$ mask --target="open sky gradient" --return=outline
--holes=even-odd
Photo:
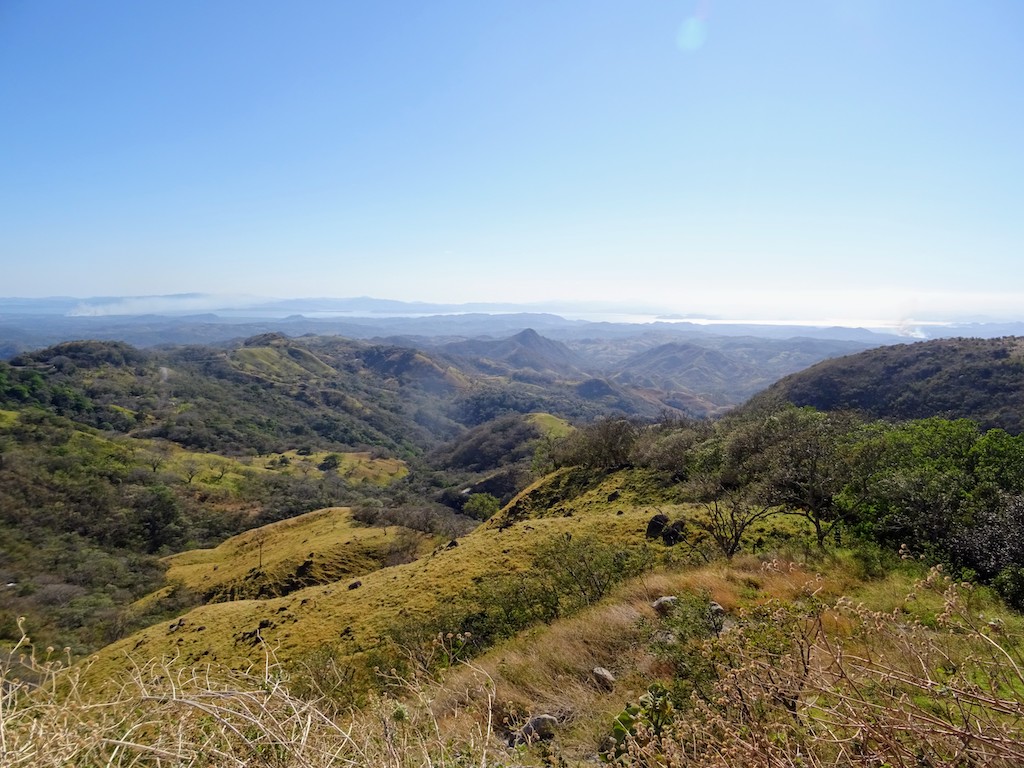
[[[0,296],[165,294],[190,291],[282,297],[363,295],[422,301],[597,302],[753,319],[908,320],[1024,316],[1024,4],[1015,0],[969,3],[946,0],[488,0],[286,2],[241,1],[0,0]]]

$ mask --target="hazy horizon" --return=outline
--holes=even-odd
[[[931,322],[1024,320],[1024,144],[1023,4],[1003,0],[968,9],[947,0],[823,0],[819,3],[739,4],[712,0],[443,3],[427,5],[392,1],[359,5],[318,1],[290,7],[261,0],[163,4],[14,1],[0,5],[0,99],[11,119],[0,121],[0,257],[5,265],[0,293],[9,296],[154,296],[193,292],[237,296],[362,296],[450,304],[592,305],[660,315],[909,328]]]
[[[18,314],[6,303],[16,302],[25,314],[43,314],[44,309],[66,317],[92,318],[154,315],[168,317],[207,314],[214,314],[226,319],[266,318],[281,319],[297,316],[320,320],[428,317],[450,315],[485,314],[495,315],[529,313],[556,315],[568,320],[637,324],[666,323],[687,323],[697,325],[732,325],[860,328],[910,337],[929,336],[928,330],[977,324],[996,324],[1022,321],[985,315],[905,318],[897,320],[868,316],[806,315],[798,317],[755,316],[750,314],[674,313],[656,307],[634,306],[609,302],[464,303],[432,302],[405,302],[384,297],[288,297],[221,295],[191,292],[183,294],[139,296],[106,296],[0,297],[0,316]],[[56,309],[47,302],[57,303]]]

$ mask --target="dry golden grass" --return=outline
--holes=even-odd
[[[533,714],[554,714],[563,724],[559,734],[559,748],[565,758],[586,760],[606,745],[612,721],[628,702],[637,700],[651,683],[671,673],[651,642],[661,623],[651,604],[663,595],[706,595],[724,606],[730,614],[775,600],[791,600],[811,589],[823,594],[836,590],[844,577],[841,572],[826,577],[788,562],[765,563],[759,559],[750,557],[694,569],[648,573],[621,586],[604,602],[546,628],[529,631],[474,660],[471,666],[451,670],[434,701],[434,713],[443,725],[451,713],[463,715],[468,708],[478,711],[483,707],[481,676],[493,684],[487,691],[495,703],[492,718],[497,727],[514,730]],[[600,665],[617,677],[613,690],[606,690],[596,682],[591,671]]]
[[[173,444],[139,440],[133,440],[119,444],[159,455],[162,460],[158,470],[180,481],[212,493],[237,491],[248,475],[275,473],[317,478],[327,474],[318,467],[328,455],[334,454],[338,460],[338,467],[326,471],[343,476],[348,483],[369,482],[378,485],[386,485],[408,475],[408,468],[404,461],[389,457],[375,457],[369,452],[330,452],[324,451],[301,454],[294,450],[261,457],[225,457],[220,455],[190,451]],[[95,436],[87,436],[83,439],[104,440]]]
[[[643,721],[625,745],[624,766],[683,765],[710,768],[744,765],[813,768],[828,766],[980,766],[1014,768],[1024,763],[1024,634],[1010,628],[1005,609],[984,622],[979,614],[975,587],[954,584],[935,568],[915,585],[902,573],[909,595],[884,611],[871,610],[854,597],[820,600],[821,577],[808,584],[803,595],[789,602],[774,601],[741,618],[738,628],[704,644],[702,653],[714,663],[710,689],[691,699],[689,710],[665,722]],[[924,597],[942,605],[933,627],[920,623],[906,606]]]
[[[622,515],[549,518],[520,523],[508,529],[481,527],[461,539],[454,548],[439,547],[415,561],[363,574],[360,588],[348,590],[348,580],[305,588],[281,597],[262,600],[243,600],[199,606],[173,622],[162,622],[102,649],[96,656],[90,677],[116,676],[131,665],[131,659],[178,658],[182,664],[215,663],[243,669],[258,659],[266,645],[283,658],[297,658],[324,646],[341,646],[346,656],[360,658],[381,648],[390,628],[401,622],[415,622],[417,617],[428,618],[461,599],[478,580],[497,573],[511,573],[528,567],[536,550],[566,533],[607,543],[641,543],[649,511],[632,509]],[[254,538],[258,531],[239,536],[243,565],[230,567],[241,573],[255,564]],[[211,577],[211,563],[188,566],[189,559],[203,556],[189,553],[179,556],[182,572],[194,566],[193,581],[198,573]],[[264,543],[264,558],[273,551],[273,543]]]
[[[99,700],[85,695],[79,678],[82,670],[53,659],[36,660],[30,655],[21,662],[20,672],[31,671],[38,682],[28,683],[12,675],[12,665],[0,662],[0,763],[4,768],[81,767],[131,768],[142,767],[209,768],[253,766],[284,768],[334,768],[372,766],[395,768],[465,766],[468,754],[477,765],[502,765],[506,750],[485,725],[466,728],[464,740],[454,744],[442,734],[428,707],[424,692],[412,683],[405,687],[403,701],[377,696],[362,710],[338,718],[309,700],[292,695],[286,673],[270,657],[246,671],[147,663],[129,671]],[[24,641],[15,651],[32,652]]]
[[[557,439],[565,436],[576,430],[567,420],[548,413],[539,412],[529,414],[528,418],[530,422],[536,426],[545,437]]]
[[[221,492],[227,494],[237,491],[247,475],[254,472],[264,472],[264,468],[250,458],[230,458],[218,455],[191,451],[182,448],[173,443],[144,441],[149,443],[149,450],[163,459],[158,471],[175,478],[179,481],[213,493]]]
[[[1024,761],[1024,633],[1020,620],[974,589],[953,584],[934,570],[923,579],[906,569],[874,582],[852,582],[848,562],[834,557],[812,570],[790,561],[742,558],[733,563],[644,575],[615,590],[604,602],[551,626],[531,629],[476,659],[436,675],[386,676],[387,693],[372,695],[362,710],[338,713],[333,704],[295,695],[296,675],[277,666],[271,645],[261,644],[248,667],[232,670],[218,664],[186,663],[184,656],[126,667],[99,701],[84,681],[94,670],[57,664],[35,665],[40,684],[21,684],[0,664],[0,764],[21,767],[49,765],[173,766],[435,766],[588,765],[607,743],[614,717],[657,680],[669,685],[681,669],[666,659],[655,638],[669,624],[653,612],[650,602],[663,594],[705,593],[729,607],[730,627],[695,646],[717,671],[709,681],[714,693],[671,718],[657,735],[641,720],[618,762],[625,766],[731,766],[980,765],[1009,768]],[[550,746],[508,749],[508,737],[529,715],[545,712],[559,717],[558,733]],[[609,692],[590,677],[594,665],[611,669],[618,679]],[[915,620],[914,603],[926,603],[932,625]],[[861,596],[887,610],[867,608]]]
[[[399,459],[390,457],[374,457],[369,451],[357,452],[333,452],[325,451],[302,453],[293,450],[282,453],[271,454],[260,463],[263,467],[287,474],[299,474],[317,477],[325,474],[318,466],[331,454],[338,458],[338,468],[327,471],[339,474],[351,483],[369,482],[379,485],[385,485],[400,479],[408,474],[408,468],[405,462]],[[285,465],[279,464],[282,458],[286,459]]]
[[[861,765],[855,751],[861,742],[867,765],[918,766],[914,754],[931,755],[930,766],[962,764],[934,761],[961,754],[967,765],[1018,766],[1024,754],[1024,623],[982,591],[945,582],[937,570],[921,581],[905,569],[877,582],[856,582],[841,559],[832,559],[819,573],[784,560],[759,562],[747,557],[744,562],[648,575],[621,587],[607,602],[543,630],[521,636],[475,660],[471,669],[452,670],[433,708],[440,722],[483,705],[479,680],[484,677],[492,684],[493,720],[513,730],[532,714],[551,713],[561,721],[555,752],[570,765],[585,764],[607,745],[614,717],[630,702],[636,703],[654,681],[670,686],[679,669],[668,663],[652,640],[661,624],[649,602],[663,594],[705,593],[727,607],[729,622],[721,637],[709,636],[700,653],[714,663],[718,675],[708,682],[716,692],[710,699],[694,698],[694,716],[682,712],[661,736],[641,731],[622,757],[622,765],[775,766]],[[605,666],[618,677],[612,691],[601,689],[590,676],[594,666]],[[917,615],[931,616],[932,624],[922,624]],[[862,598],[886,609],[872,610]]]
[[[331,376],[336,373],[333,368],[319,359],[315,354],[300,346],[288,345],[285,353],[280,346],[248,346],[239,348],[231,353],[231,359],[235,367],[246,373],[282,382],[302,380],[311,373],[321,376]]]
[[[368,573],[404,559],[412,559],[430,550],[432,538],[425,534],[400,527],[381,528],[369,527],[353,522],[349,508],[328,508],[274,523],[230,538],[213,549],[189,551],[165,558],[167,581],[214,600],[277,595],[294,590],[295,585],[325,584]]]
[[[366,706],[374,725],[355,713],[344,728],[377,729],[376,743],[389,745],[380,765],[443,765],[457,753],[479,765],[481,754],[498,755],[497,741],[533,714],[548,712],[561,720],[556,749],[566,762],[590,760],[605,744],[614,717],[658,680],[672,685],[680,667],[655,640],[666,624],[650,607],[659,595],[703,595],[725,607],[731,627],[707,652],[752,664],[747,682],[762,695],[769,685],[755,673],[795,675],[797,656],[779,656],[767,663],[759,645],[742,644],[747,624],[771,635],[778,625],[793,635],[771,641],[808,649],[815,677],[803,676],[809,708],[836,695],[837,679],[824,673],[835,665],[837,641],[858,658],[873,658],[878,664],[854,668],[868,686],[886,682],[892,670],[915,661],[901,627],[914,626],[914,644],[932,643],[948,598],[929,590],[907,601],[915,576],[908,569],[865,583],[862,565],[848,555],[821,557],[807,566],[784,554],[767,561],[747,555],[695,568],[661,542],[645,543],[644,532],[655,507],[632,501],[641,498],[646,476],[617,472],[596,481],[555,516],[550,510],[516,521],[497,519],[459,540],[457,546],[438,546],[416,561],[366,573],[359,589],[348,589],[346,581],[319,585],[268,600],[244,600],[202,606],[171,622],[162,622],[103,650],[80,670],[79,695],[113,697],[124,679],[162,686],[180,678],[183,670],[211,669],[229,677],[262,668],[269,678],[268,658],[302,660],[329,649],[333,666],[309,662],[307,679],[292,679],[304,696],[329,693],[322,671],[356,669],[369,676],[373,663],[401,651],[389,633],[396,625],[423,625],[457,605],[488,577],[527,570],[539,550],[554,541],[589,540],[615,545],[646,547],[667,565],[617,588],[610,599],[549,627],[534,627],[473,660],[472,665],[439,673],[436,667],[418,667],[411,647],[407,669],[422,673],[401,679],[393,672],[390,692],[405,703],[370,694]],[[280,560],[264,560],[265,569],[290,562],[283,552],[307,555],[310,541],[337,544],[348,534],[346,512],[328,510],[235,538],[220,554],[190,553],[178,557],[174,567],[188,581],[245,576],[258,554],[256,537],[265,536],[263,557],[279,546]],[[1022,633],[1020,623],[982,593],[974,593],[969,609],[994,616],[1003,632]],[[637,766],[684,753],[676,742],[658,741],[655,754],[644,756],[651,742],[639,740],[632,758]],[[731,722],[720,710],[700,708],[707,728],[693,737],[711,740]],[[594,666],[608,667],[618,678],[611,692],[602,688],[591,677]],[[943,647],[966,658],[979,646],[957,640]],[[811,604],[821,606],[813,626],[793,614]],[[769,747],[758,742],[736,764],[750,764]],[[700,514],[694,507],[665,503],[673,517]],[[876,616],[888,615],[877,634],[884,642],[864,630]],[[786,716],[772,713],[762,724],[766,733]],[[368,679],[347,680],[366,699]],[[868,710],[845,711],[843,729]],[[374,547],[385,537],[369,528],[363,532]],[[549,485],[540,482],[531,492],[543,496]],[[336,696],[316,717],[327,711],[337,712]],[[280,765],[317,765],[287,758]],[[723,680],[731,679],[728,665],[719,667]],[[286,682],[287,674],[274,666],[276,678]],[[779,618],[764,624],[764,611]],[[853,612],[841,606],[865,604]],[[733,693],[722,693],[725,708]],[[558,472],[546,482],[561,482]]]
[[[429,618],[461,601],[482,578],[526,570],[540,548],[567,535],[621,548],[647,547],[654,557],[683,563],[691,561],[684,547],[669,549],[659,542],[647,544],[644,536],[649,518],[661,508],[680,518],[700,514],[699,508],[676,504],[656,508],[639,502],[649,477],[643,473],[619,472],[601,480],[555,516],[549,513],[510,524],[499,517],[459,540],[457,547],[427,551],[416,561],[377,570],[396,539],[395,529],[352,528],[348,512],[325,510],[234,537],[214,550],[184,553],[170,558],[168,578],[198,594],[226,598],[265,597],[199,607],[172,622],[161,622],[99,651],[95,669],[114,675],[133,658],[179,658],[186,664],[214,662],[242,669],[259,656],[262,642],[285,658],[297,658],[326,647],[339,649],[342,656],[363,661],[381,650],[392,627]],[[734,607],[742,595],[756,590],[751,581],[732,583],[706,569],[690,579],[715,579],[715,583],[682,585],[678,588],[706,591],[728,609]],[[292,591],[297,584],[293,575],[309,561],[318,585]],[[565,473],[555,473],[532,491],[542,494]],[[362,584],[358,589],[347,589],[351,576],[358,574]],[[744,567],[739,559],[731,573]]]

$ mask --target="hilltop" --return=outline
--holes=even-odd
[[[54,642],[86,651],[150,619],[124,608],[163,580],[160,556],[214,545],[252,528],[331,506],[356,508],[364,523],[410,527],[423,534],[452,536],[469,529],[565,457],[564,440],[573,427],[609,415],[650,421],[667,416],[679,420],[717,408],[691,390],[710,391],[753,376],[759,354],[768,366],[794,360],[794,342],[753,345],[734,337],[718,351],[679,342],[656,344],[649,338],[619,362],[607,356],[601,376],[582,370],[571,347],[528,330],[504,339],[465,341],[425,349],[333,337],[292,338],[273,332],[213,347],[136,348],[121,342],[74,341],[18,356],[0,367],[0,453],[4,463],[0,492],[5,507],[0,523],[10,544],[3,576],[17,587],[5,596],[0,632],[11,639],[17,615],[32,616]],[[953,340],[884,348],[833,361],[787,380],[751,401],[748,411],[778,407],[785,387],[819,396],[809,402],[823,408],[853,406],[875,416],[969,415],[985,427],[1017,425],[1019,354],[1012,339],[980,341]],[[645,447],[649,464],[679,478],[689,439],[683,432]],[[277,578],[263,574],[238,589],[254,593]],[[830,347],[805,339],[799,347],[818,355]],[[904,408],[882,407],[886,390]],[[172,600],[153,603],[156,613],[170,611]],[[180,606],[199,598],[178,592]],[[860,392],[859,399],[840,399],[842,391]],[[294,577],[288,590],[308,582]]]
[[[564,344],[543,337],[531,328],[522,331],[506,339],[474,339],[443,344],[438,349],[445,354],[458,357],[481,372],[522,378],[545,374],[565,378],[581,378],[588,364]]]
[[[1015,434],[1024,433],[1024,337],[1002,337],[993,339],[962,338],[933,340],[913,344],[882,347],[822,362],[780,380],[752,400],[748,407],[755,408],[783,401],[824,410],[855,410],[871,417],[901,420],[935,416],[972,419],[984,428],[999,427]]]
[[[825,358],[899,340],[896,336],[844,329],[717,325],[703,326],[687,322],[611,323],[567,320],[556,315],[524,312],[437,314],[420,316],[431,307],[365,300],[282,303],[255,309],[253,317],[231,312],[192,315],[171,313],[168,308],[203,297],[165,297],[167,301],[68,300],[0,302],[0,359],[29,354],[40,348],[84,338],[124,343],[143,349],[179,347],[230,348],[247,338],[308,340],[315,337],[356,339],[371,347],[414,349],[432,361],[441,361],[476,378],[482,375],[547,387],[554,383],[592,378],[620,391],[597,406],[655,413],[664,406],[696,416],[718,414],[774,380]],[[663,361],[655,378],[638,384],[630,377],[631,356],[674,342],[705,349],[705,361],[698,366]],[[142,306],[164,307],[169,314],[136,315],[122,314]],[[297,313],[304,308],[313,313],[338,312],[337,317],[307,317]],[[633,400],[642,388],[645,406],[624,397],[622,389],[632,390]],[[272,312],[294,309],[296,314],[276,318]],[[403,309],[416,316],[400,316]]]

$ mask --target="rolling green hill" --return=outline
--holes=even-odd
[[[170,589],[184,589],[196,595],[204,602],[219,602],[241,599],[279,597],[312,585],[329,584],[364,575],[380,568],[415,559],[432,539],[422,532],[400,527],[370,527],[356,523],[346,508],[328,508],[274,523],[228,539],[212,549],[188,551],[164,558],[165,577]]]
[[[1017,532],[1024,524],[1024,478],[1018,469],[1024,442],[999,430],[983,432],[969,422],[931,419],[898,425],[859,422],[806,409],[789,408],[700,429],[687,422],[628,428],[592,427],[572,434],[575,457],[596,457],[589,465],[566,464],[530,485],[490,521],[455,541],[438,540],[411,562],[365,570],[355,582],[352,567],[335,580],[251,599],[223,590],[209,603],[154,624],[99,651],[83,667],[84,681],[101,689],[155,659],[174,659],[173,668],[247,671],[272,662],[300,690],[373,709],[379,687],[409,708],[428,698],[433,727],[447,739],[464,739],[459,711],[477,725],[490,719],[509,740],[534,713],[552,713],[557,753],[575,765],[617,748],[615,738],[647,738],[619,718],[623,711],[639,716],[656,701],[666,708],[659,717],[708,744],[723,744],[751,727],[774,733],[799,712],[801,754],[839,743],[803,732],[831,700],[863,702],[863,717],[896,704],[909,689],[928,695],[939,706],[900,709],[933,724],[954,718],[956,695],[930,689],[935,674],[952,675],[948,662],[999,688],[1000,704],[971,706],[1013,743],[1024,742],[1024,728],[1005,702],[1014,700],[1016,681],[995,682],[1013,666],[997,661],[1024,649],[1024,622],[979,583],[992,580],[1010,598],[1020,600]],[[334,545],[351,562],[352,545],[377,547],[387,537],[351,527],[345,510],[331,509],[245,534],[209,553],[185,553],[172,559],[171,574],[192,584],[236,584],[250,576],[262,541],[265,570],[287,581],[309,544]],[[912,752],[947,755],[945,738],[918,728]],[[815,546],[811,512],[827,523],[842,521],[845,534]],[[730,707],[730,695],[755,696],[771,691],[752,715]],[[675,473],[658,468],[659,448],[672,450],[683,464]],[[596,443],[611,441],[623,450],[607,464]],[[542,747],[516,753],[521,763],[545,759]],[[648,742],[654,754],[681,749],[679,742]],[[964,586],[926,566],[942,560]],[[903,665],[911,657],[925,677],[911,680]],[[906,516],[915,504],[934,511],[933,518]],[[795,694],[789,703],[777,697],[780,680]],[[664,594],[676,598],[670,609],[652,608]],[[1003,549],[1002,572],[984,570]],[[595,677],[594,666],[611,669],[613,682]],[[997,644],[992,665],[976,654]],[[826,671],[852,662],[844,677]],[[738,533],[738,550],[728,549],[730,533]],[[879,665],[863,666],[864,653]]]
[[[676,420],[647,425],[616,417],[570,431],[548,414],[494,423],[496,444],[521,445],[529,425],[565,435],[548,456],[555,468],[526,487],[488,521],[458,538],[365,524],[358,510],[334,506],[248,530],[213,547],[164,557],[165,582],[131,606],[139,627],[75,665],[72,706],[86,733],[108,733],[90,712],[119,712],[118,723],[148,722],[120,747],[127,754],[175,721],[178,733],[208,739],[236,715],[218,708],[240,704],[243,727],[225,726],[258,754],[287,749],[275,698],[285,695],[283,712],[302,712],[303,746],[312,738],[314,713],[368,738],[353,764],[376,764],[384,758],[369,745],[390,745],[405,758],[449,766],[447,748],[489,765],[588,764],[599,753],[637,767],[709,749],[734,749],[745,734],[760,734],[742,758],[754,763],[769,752],[836,760],[853,738],[878,759],[925,754],[938,761],[966,748],[985,765],[1010,766],[981,734],[1000,733],[999,745],[1024,744],[1014,663],[1024,649],[1024,621],[997,598],[1023,605],[1024,438],[938,417],[893,425],[787,406],[708,424]],[[471,456],[501,463],[479,428],[441,454],[455,462]],[[238,460],[222,473],[205,470],[175,487],[207,492],[243,471]],[[61,444],[98,460],[107,438],[81,429]],[[554,732],[540,744],[515,746],[531,717],[544,714]],[[893,710],[911,726],[897,743],[886,739],[897,722],[877,718]],[[181,713],[203,712],[201,722],[150,711],[181,700]],[[21,744],[23,722],[13,717],[4,737]],[[250,471],[277,477],[296,469],[253,465]],[[8,428],[26,417],[3,415]],[[161,758],[177,754],[161,741]],[[180,447],[168,463],[189,457]]]
[[[1015,336],[992,339],[943,339],[903,345],[881,347],[852,355],[825,361],[780,380],[750,402],[749,409],[785,402],[827,410],[854,410],[871,417],[900,420],[938,416],[946,418],[971,418],[984,428],[1001,428],[1017,435],[1024,430],[1024,339]]]
[[[211,547],[248,529],[334,505],[358,505],[362,519],[392,525],[409,522],[421,532],[461,532],[474,522],[457,516],[472,497],[507,500],[531,480],[532,454],[548,435],[569,429],[561,415],[585,420],[616,408],[655,414],[658,404],[621,393],[610,399],[578,394],[572,382],[554,384],[514,381],[405,347],[329,337],[290,339],[279,334],[265,334],[218,347],[180,347],[140,350],[120,342],[76,341],[21,355],[0,366],[0,528],[6,535],[0,565],[5,591],[0,597],[0,643],[17,640],[17,616],[30,617],[36,637],[82,652],[100,646],[163,612],[172,612],[197,599],[211,599],[211,589],[177,591],[172,599],[153,602],[145,615],[126,606],[163,581],[161,556],[190,548]],[[223,588],[236,593],[280,590],[277,577],[261,576]],[[504,424],[518,425],[503,440]],[[307,583],[309,572],[288,587]]]

